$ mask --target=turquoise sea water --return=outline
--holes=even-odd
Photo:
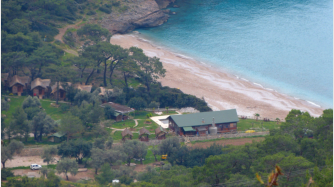
[[[309,101],[327,108],[333,108],[333,0],[327,0],[196,0],[178,0],[177,3],[181,8],[170,8],[178,14],[171,16],[168,22],[158,27],[138,30],[142,35],[157,44],[220,68],[240,77],[291,96]]]

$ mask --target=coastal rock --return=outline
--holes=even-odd
[[[101,25],[109,30],[112,34],[121,33],[121,34],[126,33],[136,28],[145,27],[152,27],[160,25],[168,20],[169,16],[159,9],[158,3],[154,0],[129,0],[126,6],[129,7],[127,10],[121,13],[119,12],[115,12],[103,18]]]
[[[166,9],[161,11],[165,12],[163,13],[170,14],[171,10],[170,9]]]
[[[170,4],[175,2],[175,0],[155,0],[159,7],[161,9],[165,8]]]

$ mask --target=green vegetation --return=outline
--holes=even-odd
[[[237,130],[240,131],[245,131],[251,129],[253,129],[257,131],[267,131],[273,129],[279,129],[280,125],[279,123],[278,125],[276,121],[272,121],[268,122],[266,121],[262,121],[251,119],[239,119],[239,121],[237,124]]]
[[[116,122],[114,123],[112,123],[111,127],[113,128],[120,129],[129,128],[133,128],[135,125],[135,121],[131,119],[128,119],[128,120]]]

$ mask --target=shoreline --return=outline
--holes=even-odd
[[[168,86],[173,88],[177,88],[187,94],[195,95],[196,97],[203,98],[213,110],[222,110],[236,108],[238,115],[253,116],[254,113],[259,113],[261,118],[267,118],[276,119],[277,117],[283,120],[291,109],[297,109],[308,112],[313,116],[317,116],[321,115],[324,108],[310,101],[303,100],[277,92],[276,90],[270,88],[266,88],[262,85],[237,76],[223,70],[223,68],[214,66],[183,55],[153,44],[147,39],[139,37],[136,31],[132,34],[120,35],[113,35],[110,40],[110,43],[122,46],[123,48],[127,48],[134,46],[141,48],[148,57],[157,56],[163,64],[167,71],[165,77],[158,80],[164,86]]]

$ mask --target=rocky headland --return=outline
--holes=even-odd
[[[129,0],[126,2],[127,10],[120,12],[113,12],[107,16],[102,19],[101,24],[104,28],[106,28],[113,34],[119,33],[122,34],[126,33],[140,27],[154,27],[162,24],[168,20],[169,16],[167,11],[162,9],[167,7],[169,4],[174,2],[174,0]]]

